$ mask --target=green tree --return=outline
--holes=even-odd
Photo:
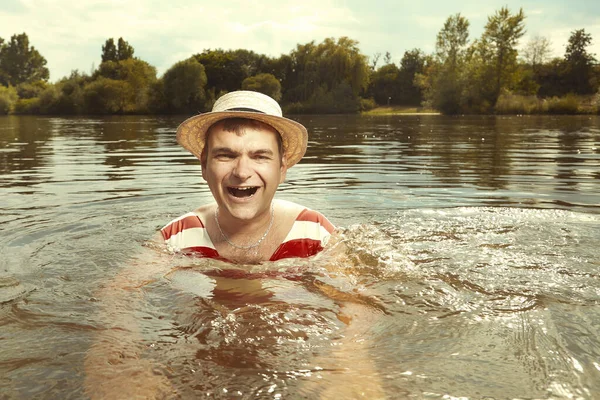
[[[124,113],[128,111],[128,105],[131,94],[131,88],[124,80],[117,80],[101,77],[88,84],[84,89],[84,99],[86,112],[94,114],[111,114]]]
[[[91,81],[90,77],[76,70],[71,72],[70,76],[62,79],[55,84],[58,93],[58,97],[52,106],[52,113],[61,114],[80,114],[84,112],[84,87]]]
[[[482,35],[480,39],[474,41],[468,49],[465,58],[466,60],[461,71],[461,84],[462,88],[459,106],[459,112],[466,113],[491,113],[496,102],[495,95],[496,86],[494,57],[495,51],[493,47],[486,36]]]
[[[463,61],[469,34],[469,21],[458,13],[448,18],[445,22],[443,27],[437,35],[436,40],[436,55],[440,63],[445,64],[451,67],[455,68]]]
[[[398,77],[399,92],[400,96],[397,100],[398,104],[413,105],[420,105],[423,99],[423,95],[422,90],[416,82],[417,75],[424,73],[428,59],[420,49],[413,49],[405,52],[401,61]]]
[[[26,33],[12,36],[10,42],[5,43],[0,39],[0,84],[7,86],[10,85],[15,86],[25,82],[29,83],[39,81],[47,81],[49,78],[49,72],[46,66],[47,60],[32,46],[30,46],[29,39]]]
[[[102,51],[101,58],[102,62],[113,61],[118,61],[118,57],[117,48],[112,38],[108,38],[102,47]]]
[[[522,53],[524,61],[531,66],[535,70],[540,66],[547,62],[549,58],[551,50],[551,42],[547,38],[537,35],[530,39],[526,45]]]
[[[207,88],[211,93],[210,97],[218,97],[220,93],[228,92],[240,89],[243,80],[248,76],[248,69],[239,60],[233,51],[225,51],[221,49],[215,50],[205,50],[200,54],[194,56],[198,62],[204,66],[207,79]]]
[[[134,58],[130,58],[119,61],[106,61],[101,64],[92,77],[92,83],[101,80],[104,84],[92,86],[93,91],[84,90],[85,104],[91,106],[90,113],[143,113],[149,111],[150,95],[150,89],[156,81],[156,69],[145,61]],[[107,97],[112,93],[118,94],[119,98],[109,104]],[[103,100],[94,100],[101,97]]]
[[[26,82],[20,83],[16,88],[20,99],[26,99],[38,97],[44,91],[48,85],[45,81],[36,81],[34,82]]]
[[[422,89],[427,104],[447,114],[456,114],[462,111],[464,83],[468,75],[465,74],[467,51],[467,45],[469,34],[469,21],[458,13],[447,18],[436,38],[436,44],[435,59],[419,73],[415,74],[415,80]]]
[[[565,53],[566,73],[566,83],[572,92],[579,94],[589,94],[594,93],[597,89],[597,80],[593,70],[596,60],[593,54],[589,53],[587,49],[592,43],[592,38],[590,34],[586,33],[584,29],[580,29],[572,32],[569,38]]]
[[[278,101],[281,100],[281,84],[277,78],[273,75],[268,73],[263,73],[247,78],[242,82],[242,90],[250,90],[260,92],[269,96],[273,98]]]
[[[513,15],[506,7],[503,7],[492,16],[488,18],[482,38],[486,40],[481,42],[491,45],[491,58],[487,61],[493,69],[493,86],[489,100],[493,106],[496,102],[502,89],[510,89],[515,82],[515,74],[517,67],[517,47],[519,39],[525,34],[524,23],[525,16],[521,8],[517,14]]]
[[[117,52],[117,58],[120,62],[121,61],[127,60],[133,58],[134,50],[134,48],[127,42],[121,37],[118,39]]]
[[[346,37],[342,37],[338,39],[328,38],[318,45],[312,42],[303,45],[299,44],[291,53],[293,77],[287,81],[293,85],[284,92],[284,99],[288,102],[305,102],[317,95],[317,90],[321,93],[331,93],[335,90],[339,90],[340,95],[346,96],[346,86],[340,86],[345,83],[350,89],[357,103],[358,97],[368,87],[370,70],[367,57],[362,54],[358,48],[358,42]]]
[[[204,66],[193,57],[177,63],[167,70],[162,78],[163,91],[166,102],[167,111],[178,113],[197,113],[206,109],[206,98],[205,87],[207,83],[207,78]]]
[[[107,39],[105,43],[102,47],[102,51],[101,58],[103,63],[109,61],[117,62],[118,61],[122,61],[133,58],[134,48],[126,41],[120,36],[116,46],[113,38]]]
[[[394,64],[388,64],[381,67],[371,75],[369,92],[373,97],[377,104],[384,105],[397,104],[400,94],[398,82],[400,73],[399,68]]]

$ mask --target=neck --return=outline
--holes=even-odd
[[[274,221],[274,204],[271,202],[271,206],[265,211],[251,220],[241,220],[234,217],[230,214],[217,207],[215,211],[215,220],[223,240],[227,242],[234,247],[247,247],[251,248],[258,247],[264,240],[268,234]]]

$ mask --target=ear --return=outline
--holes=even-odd
[[[280,184],[284,182],[286,177],[287,169],[287,160],[285,156],[286,155],[282,156],[280,170]]]
[[[201,154],[200,161],[202,177],[206,182],[206,175],[205,177],[207,166],[207,158],[206,149],[203,149],[202,153]]]

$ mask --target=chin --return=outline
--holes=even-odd
[[[259,211],[256,206],[250,205],[243,205],[236,204],[230,205],[224,207],[230,215],[236,219],[247,221],[254,219],[259,213]]]

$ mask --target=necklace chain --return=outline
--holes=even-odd
[[[254,248],[260,245],[267,236],[273,224],[274,218],[274,206],[272,203],[271,208],[271,213],[269,225],[262,237],[254,244],[244,246],[233,243],[223,231],[219,223],[219,218],[218,220],[219,212],[219,207],[216,208],[214,215],[216,223],[221,235],[225,239],[227,243],[233,247],[246,250]]]

